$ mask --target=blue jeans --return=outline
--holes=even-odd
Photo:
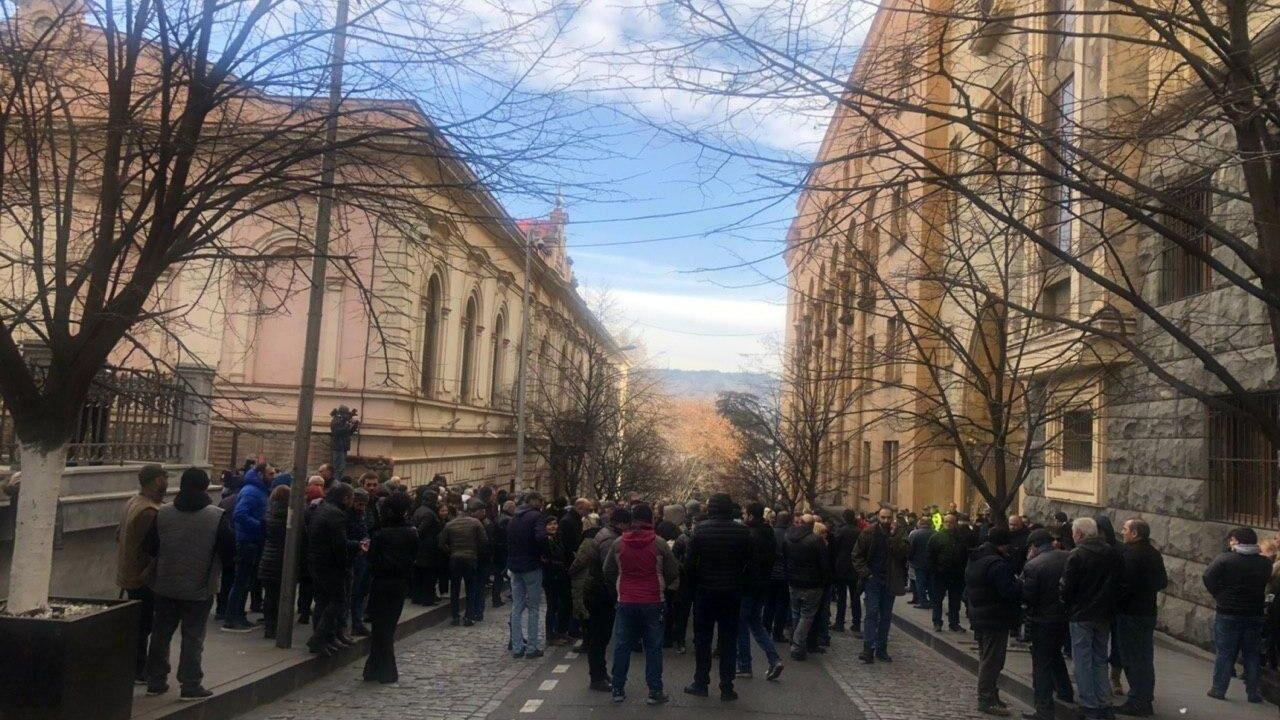
[[[1112,692],[1109,679],[1109,658],[1110,622],[1070,622],[1070,630],[1072,649],[1072,658],[1078,690],[1076,695],[1079,707],[1097,709],[1110,707]]]
[[[531,652],[539,649],[539,635],[540,627],[539,616],[542,594],[542,568],[523,572],[511,571],[512,597],[513,604],[510,616],[510,624],[511,644],[513,653],[520,654],[527,651]],[[522,629],[522,617],[527,611],[527,618],[523,620],[528,629]]]
[[[738,637],[737,668],[739,672],[750,672],[752,668],[750,645],[752,637],[762,649],[770,666],[777,664],[781,659],[769,632],[765,627],[763,620],[764,598],[763,594],[747,593],[742,597]]]
[[[1117,638],[1123,669],[1130,683],[1129,700],[1138,705],[1151,705],[1154,699],[1155,680],[1153,636],[1156,624],[1156,616],[1118,615],[1117,620]]]
[[[228,605],[226,609],[225,620],[228,625],[236,622],[247,622],[245,607],[246,598],[257,575],[258,563],[262,549],[262,545],[245,541],[237,543],[235,551],[235,578],[228,599]]]
[[[1243,678],[1247,695],[1251,698],[1262,697],[1259,683],[1261,660],[1262,630],[1264,623],[1263,617],[1235,616],[1216,614],[1213,627],[1216,656],[1213,672],[1212,689],[1216,692],[1225,694],[1229,685],[1236,658],[1240,656],[1243,667]]]
[[[913,566],[915,573],[915,581],[913,597],[913,601],[918,605],[922,605],[927,607],[931,604],[933,595],[932,586],[932,577],[930,569],[926,566]]]
[[[662,646],[665,629],[664,614],[664,603],[617,603],[613,636],[614,650],[612,677],[612,689],[615,694],[624,694],[633,646],[639,641],[643,644],[645,656],[645,678],[650,696],[660,696],[663,691],[663,669]]]
[[[873,576],[865,580],[864,639],[864,651],[886,651],[895,597],[888,586],[885,580]]]

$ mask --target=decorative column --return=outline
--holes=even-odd
[[[182,464],[192,466],[207,466],[209,462],[211,404],[213,392],[214,370],[201,365],[180,364],[175,371],[182,395],[176,424],[178,445],[177,460]]]

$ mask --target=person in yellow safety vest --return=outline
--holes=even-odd
[[[932,524],[935,532],[942,530],[943,520],[943,516],[939,509],[935,505],[931,518]]]

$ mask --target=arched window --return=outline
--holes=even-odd
[[[503,314],[499,313],[494,323],[493,338],[493,353],[491,375],[491,403],[493,407],[499,407],[506,401],[504,364],[506,319]]]
[[[462,322],[462,351],[460,372],[459,401],[468,404],[474,396],[474,360],[478,310],[475,297],[468,299]]]
[[[442,288],[439,276],[433,274],[428,282],[427,292],[423,300],[424,327],[423,331],[421,376],[420,380],[422,394],[429,397],[434,396],[438,374],[439,335],[441,324],[442,302]]]

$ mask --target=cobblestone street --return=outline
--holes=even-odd
[[[642,705],[642,661],[637,657],[632,666],[630,699],[626,705],[612,706],[607,695],[586,690],[586,660],[561,647],[551,648],[546,658],[535,662],[512,660],[505,648],[507,608],[489,612],[486,621],[474,628],[454,628],[445,622],[415,635],[398,646],[401,681],[397,686],[382,686],[360,681],[361,660],[272,704],[241,716],[247,720],[367,720],[390,717],[430,720],[497,720],[596,717],[608,711],[611,718],[641,717],[655,710]],[[660,711],[670,717],[818,717],[905,720],[934,717],[945,707],[948,720],[972,720],[984,717],[973,708],[974,676],[895,628],[889,644],[895,663],[867,666],[857,660],[861,642],[849,634],[835,634],[830,652],[802,664],[789,661],[780,683],[769,683],[759,677],[737,683],[742,699],[733,705],[693,698],[679,692],[692,672],[692,655],[666,654],[665,682],[674,702]],[[1016,712],[1022,708],[1006,697]]]
[[[361,681],[364,658],[277,701],[241,716],[247,720],[369,720],[387,718],[422,720],[477,720],[487,717],[510,693],[536,672],[543,661],[517,661],[504,651],[507,636],[507,608],[487,611],[485,621],[472,628],[454,627],[446,621],[396,643],[400,682],[390,687]]]

